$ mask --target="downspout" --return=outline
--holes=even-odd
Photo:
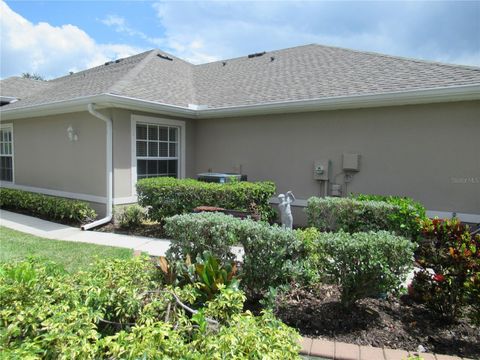
[[[113,167],[112,144],[112,120],[108,117],[96,111],[93,103],[88,103],[88,110],[91,115],[98,118],[106,123],[106,187],[107,191],[106,208],[106,216],[103,218],[82,226],[81,229],[86,230],[102,225],[111,221],[112,220],[113,198]]]

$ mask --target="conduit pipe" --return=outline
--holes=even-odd
[[[95,110],[95,106],[93,103],[89,103],[87,107],[90,114],[106,123],[106,189],[107,193],[106,206],[106,216],[103,218],[82,226],[81,229],[86,230],[102,225],[111,221],[112,217],[113,201],[113,173],[112,136],[112,120],[108,117],[102,114]]]

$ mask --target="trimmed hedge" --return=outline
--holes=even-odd
[[[341,302],[347,308],[351,307],[357,300],[367,297],[377,296],[398,289],[413,266],[412,259],[416,245],[407,239],[384,231],[364,233],[366,232],[349,234],[342,231],[336,233],[318,233],[317,252],[321,259],[319,263],[322,268],[321,271],[333,281],[341,286]]]
[[[229,248],[234,245],[242,245],[245,252],[240,275],[242,286],[249,290],[250,294],[259,295],[272,286],[286,284],[301,273],[300,259],[302,252],[302,243],[293,231],[286,230],[276,225],[272,225],[247,219],[243,220],[220,213],[200,213],[194,214],[177,215],[166,219],[165,230],[167,234],[172,240],[167,256],[174,259],[185,259],[187,254],[194,258],[205,251],[211,251],[214,256],[224,260],[231,260],[236,258]]]
[[[352,198],[338,198],[328,197],[324,198],[312,197],[308,200],[306,211],[309,225],[317,228],[321,231],[332,231],[334,232],[342,230],[350,233],[386,230],[415,240],[419,236],[420,230],[420,220],[423,219],[421,211],[410,205],[398,205],[383,201],[359,200]]]
[[[268,202],[275,193],[276,188],[274,182],[235,182],[223,184],[202,182],[192,179],[179,179],[168,177],[158,177],[154,178],[142,179],[137,182],[138,203],[144,207],[150,207],[149,214],[151,219],[161,221],[170,216],[192,212],[197,206],[214,206],[234,210],[257,212],[262,220],[269,221],[274,220],[275,212]]]
[[[86,223],[96,218],[97,214],[88,203],[76,200],[62,198],[35,193],[14,189],[0,188],[0,207],[8,210],[17,211],[49,220],[70,223]]]

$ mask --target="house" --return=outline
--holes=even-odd
[[[412,197],[426,205],[430,215],[449,216],[455,213],[464,221],[480,222],[480,68],[430,62],[312,44],[199,65],[194,65],[159,50],[153,50],[48,81],[39,81],[14,77],[1,80],[1,186],[89,201],[103,216],[110,217],[112,205],[136,202],[135,184],[137,179],[154,176],[194,177],[201,172],[239,172],[247,175],[249,180],[274,180],[280,192],[291,190],[296,194],[296,206],[304,206],[308,197],[328,195],[343,196],[348,193],[392,194]]]

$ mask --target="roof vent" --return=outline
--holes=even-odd
[[[170,57],[165,55],[160,54],[157,54],[157,56],[161,58],[167,60],[172,61],[174,60]]]
[[[265,52],[261,52],[248,55],[248,58],[251,58],[263,56],[266,52],[264,51]]]
[[[104,65],[106,66],[111,64],[115,62],[113,61],[108,61],[107,63],[106,61]]]
[[[227,62],[225,61],[223,61],[222,64],[224,66],[226,66]]]
[[[271,56],[270,59],[270,60],[272,63],[275,59],[275,57]]]
[[[118,59],[114,61],[116,62],[114,63],[118,63],[124,60],[122,59]]]

